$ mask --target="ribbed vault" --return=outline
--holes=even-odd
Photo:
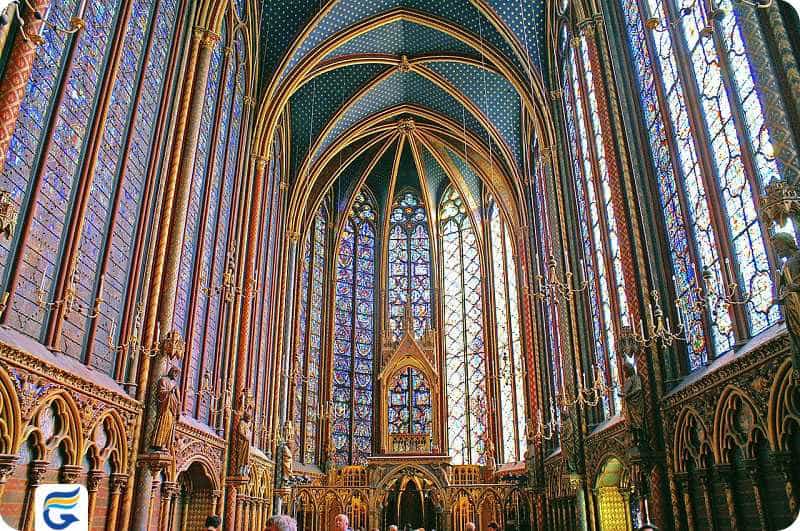
[[[384,0],[343,0],[325,2],[270,3],[263,8],[262,31],[266,52],[262,59],[263,99],[257,122],[257,149],[268,153],[269,139],[282,120],[289,134],[290,229],[302,231],[324,197],[333,188],[339,212],[345,211],[361,184],[367,183],[381,203],[389,202],[410,161],[431,212],[447,182],[452,182],[476,212],[481,202],[481,180],[516,224],[526,224],[519,208],[522,184],[532,165],[529,152],[532,144],[552,145],[540,58],[545,37],[543,1],[539,0],[484,1],[450,0],[435,2]]]

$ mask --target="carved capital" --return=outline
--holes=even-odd
[[[171,360],[177,360],[183,357],[185,347],[185,343],[181,336],[180,332],[177,330],[171,330],[162,341],[160,346],[162,354]]]
[[[37,460],[32,462],[30,466],[29,475],[29,480],[30,486],[38,486],[42,481],[45,474],[47,470],[48,464],[46,461]]]
[[[251,107],[255,105],[255,98],[252,98],[254,97],[248,95],[243,98],[243,104],[247,107]]]
[[[714,464],[714,470],[716,475],[726,487],[732,485],[733,475],[733,467],[729,464]]]
[[[169,481],[165,481],[161,486],[162,494],[162,498],[170,498],[177,495],[180,491],[178,483]]]
[[[87,478],[87,489],[90,493],[98,490],[102,480],[107,476],[102,470],[93,470],[88,473]]]
[[[793,184],[777,179],[766,186],[764,195],[761,197],[760,206],[760,215],[766,226],[769,227],[774,224],[781,225],[785,225],[788,219],[800,216],[800,190]]]
[[[64,465],[60,471],[60,479],[62,483],[76,483],[79,475],[82,470],[82,467],[77,465]]]
[[[5,484],[13,473],[16,465],[17,459],[17,455],[5,454],[0,454],[0,485]]]
[[[563,95],[563,91],[560,89],[556,89],[558,90],[554,90],[550,91],[550,96],[552,100],[559,100],[561,99]]]
[[[212,31],[205,28],[195,27],[194,30],[194,35],[199,41],[200,46],[203,48],[209,49],[213,48],[220,39],[220,35]]]
[[[253,155],[252,158],[256,166],[257,170],[261,171],[265,170],[269,162],[269,158],[259,155]]]
[[[171,455],[167,452],[163,451],[154,451],[146,454],[140,454],[139,460],[137,465],[142,468],[147,467],[154,474],[156,474],[170,466],[173,460]]]
[[[111,489],[111,493],[114,494],[120,493],[126,489],[128,483],[129,477],[127,474],[116,473],[112,473],[110,479]]]

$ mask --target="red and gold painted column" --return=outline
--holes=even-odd
[[[26,88],[29,81],[36,52],[36,46],[42,42],[38,35],[44,20],[34,17],[35,12],[44,13],[51,0],[29,0],[34,10],[24,9],[22,15],[24,25],[25,37],[21,31],[17,34],[10,52],[5,72],[0,82],[0,170],[3,167],[11,138],[13,134]]]
[[[169,342],[175,345],[182,342],[178,334],[171,332],[172,318],[178,279],[178,273],[197,144],[212,50],[219,40],[219,35],[207,29],[197,27],[194,32],[187,61],[186,78],[181,96],[178,119],[165,186],[149,299],[150,307],[158,310],[148,311],[145,344],[153,344],[157,325],[166,338],[163,344]],[[148,528],[150,517],[146,493],[152,490],[153,478],[165,464],[159,456],[151,455],[147,452],[139,457],[144,466],[139,467],[136,481],[134,511],[131,528],[142,531]],[[148,367],[149,357],[144,355],[139,382],[139,399],[145,400],[147,389],[154,389],[157,381],[168,369],[174,355],[183,349],[161,349]],[[141,450],[147,451],[156,412],[151,406],[146,410],[140,431]]]

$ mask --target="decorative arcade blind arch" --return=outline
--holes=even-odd
[[[376,209],[370,196],[362,191],[357,196],[340,240],[336,267],[336,302],[334,312],[333,382],[332,386],[333,416],[332,434],[335,450],[334,460],[337,465],[364,464],[367,456],[371,454],[372,436],[373,383],[375,311],[375,297]]]
[[[388,245],[388,326],[395,339],[400,339],[406,303],[410,301],[413,317],[414,333],[420,337],[431,324],[431,255],[427,213],[417,191],[405,190],[399,193],[393,204],[390,219],[390,231]]]
[[[497,206],[492,199],[489,206],[490,218],[490,250],[491,256],[497,342],[499,403],[498,426],[500,430],[502,447],[499,453],[505,463],[522,461],[526,445],[525,434],[525,395],[524,366],[518,297],[517,272],[510,231]]]
[[[298,461],[302,463],[314,463],[318,457],[319,435],[317,430],[320,416],[320,372],[322,357],[323,331],[323,302],[326,271],[327,226],[328,222],[327,208],[323,205],[315,217],[306,237],[304,248],[304,262],[301,270],[297,327],[298,325],[294,366],[295,393],[294,398],[295,452]]]
[[[173,65],[179,13],[176,0],[141,0],[125,13],[119,0],[85,3],[85,15],[78,12],[80,1],[70,0],[51,4],[46,21],[60,27],[69,27],[71,16],[85,19],[86,28],[69,36],[46,25],[43,31],[44,44],[38,48],[0,178],[0,187],[11,192],[11,200],[19,208],[20,220],[31,219],[25,235],[19,222],[12,241],[0,240],[0,278],[14,294],[7,315],[21,332],[42,341],[56,311],[40,310],[36,297],[52,301],[58,277],[74,283],[79,303],[90,309],[101,294],[106,303],[99,306],[99,315],[94,321],[74,315],[63,321],[63,348],[66,354],[111,375],[118,371],[115,352],[107,343],[118,339],[122,314],[135,290],[127,290],[142,237],[139,227],[147,211],[144,202],[155,179],[148,163],[154,150],[158,119],[170,96],[165,83]],[[98,96],[102,86],[109,86],[110,96],[106,101]],[[114,54],[118,53],[119,69],[108,68]],[[77,219],[79,203],[84,200],[85,215]],[[74,249],[76,254],[72,262],[65,256]],[[95,141],[97,151],[87,149]],[[74,224],[77,228],[71,235],[69,227]],[[74,54],[66,53],[74,44]]]
[[[441,227],[442,251],[444,326],[444,349],[448,414],[448,435],[449,451],[456,464],[478,464],[484,461],[488,431],[487,378],[485,342],[484,337],[483,288],[479,244],[463,201],[453,187],[449,187],[445,193],[440,207],[439,218]]]
[[[777,307],[772,307],[772,288],[764,229],[757,220],[756,199],[764,186],[781,175],[777,153],[790,148],[784,143],[772,145],[775,122],[767,125],[767,96],[758,90],[759,83],[775,85],[775,73],[766,57],[752,57],[745,41],[755,39],[755,49],[761,50],[763,36],[753,7],[727,1],[707,2],[699,0],[625,0],[620,3],[649,146],[665,220],[676,292],[692,334],[685,368],[691,371],[733,348],[734,342],[748,339],[781,319]],[[743,298],[753,295],[749,303],[738,308],[722,305],[712,316],[695,308],[695,289],[702,284],[702,271],[707,270],[716,285],[737,286]],[[771,102],[771,113],[780,116],[783,112],[779,101]]]

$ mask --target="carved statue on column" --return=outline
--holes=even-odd
[[[293,473],[293,455],[292,448],[294,441],[294,430],[292,422],[290,420],[286,422],[284,429],[284,439],[281,454],[281,475],[283,484],[287,485]]]
[[[484,454],[485,458],[485,466],[489,472],[494,472],[496,469],[496,465],[495,450],[494,445],[487,433],[485,440],[485,450]]]
[[[234,475],[249,476],[249,471],[250,444],[252,436],[252,412],[253,406],[248,396],[248,391],[244,390],[241,395],[239,402],[239,406],[235,414],[235,424],[232,436],[231,447],[231,468]]]
[[[167,374],[162,376],[157,382],[155,393],[156,408],[157,418],[151,441],[151,448],[160,451],[168,451],[172,444],[175,428],[180,410],[180,398],[178,392],[178,381],[179,369],[174,366],[169,369]]]
[[[526,425],[526,448],[524,457],[526,468],[530,483],[534,484],[536,480],[536,439],[535,435],[536,431],[536,425],[533,418],[528,418]]]
[[[792,236],[788,234],[779,232],[772,236],[771,241],[777,258],[783,262],[780,268],[779,277],[776,286],[776,303],[782,306],[786,325],[790,336],[793,356],[792,360],[795,371],[800,371],[800,251]]]
[[[629,428],[634,435],[635,443],[638,444],[641,438],[644,419],[644,396],[641,379],[636,370],[632,361],[626,358],[623,364],[624,383],[620,396],[623,400],[623,411]]]

